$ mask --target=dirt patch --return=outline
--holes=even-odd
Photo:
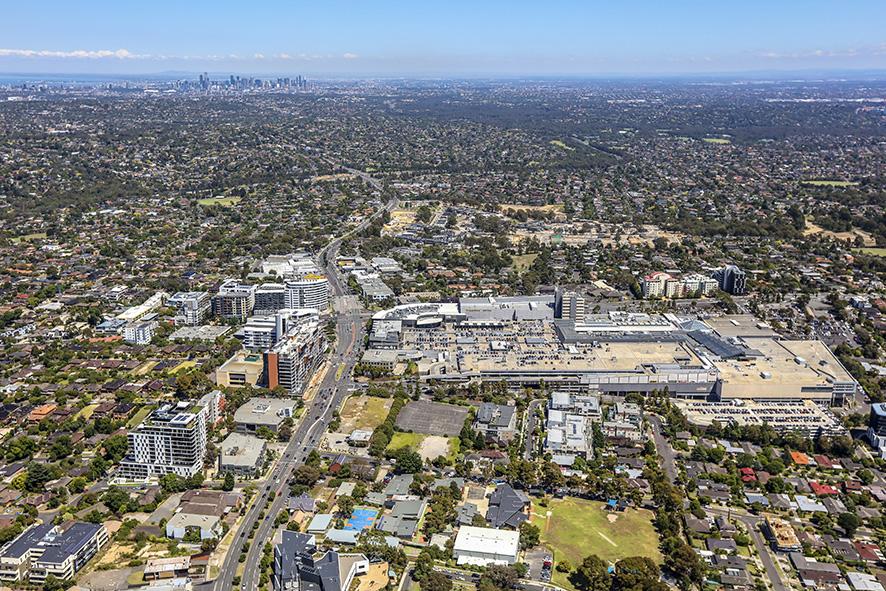
[[[450,452],[450,442],[449,438],[440,436],[430,435],[423,439],[419,447],[418,452],[424,460],[432,460],[440,456],[447,456]]]

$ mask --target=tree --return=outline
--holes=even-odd
[[[339,508],[339,512],[344,515],[350,515],[352,512],[356,503],[354,498],[350,496],[345,495],[337,498],[337,504]]]
[[[451,580],[442,573],[433,571],[420,583],[420,589],[423,591],[451,591],[453,585]]]
[[[404,448],[397,453],[396,466],[398,472],[406,474],[413,474],[422,470],[423,466],[423,462],[421,456],[416,452],[407,448]]]
[[[126,435],[112,435],[103,442],[102,446],[104,449],[104,458],[113,463],[117,463],[124,457],[128,449],[128,441]]]
[[[860,518],[854,513],[841,513],[837,519],[837,523],[844,531],[848,537],[852,538],[861,524]]]
[[[224,477],[224,480],[222,486],[222,490],[228,492],[233,491],[235,484],[235,479],[233,473],[227,472]]]
[[[512,566],[496,565],[491,565],[481,576],[480,581],[478,586],[480,591],[509,590],[515,587],[519,579],[518,574]]]
[[[520,536],[519,541],[521,549],[526,550],[534,547],[538,545],[540,541],[540,528],[528,521],[524,521],[520,526]]]
[[[694,585],[701,585],[704,579],[705,569],[698,554],[687,543],[678,539],[678,543],[666,553],[665,560],[665,566],[678,578],[681,589],[687,589]]]
[[[582,562],[571,574],[569,579],[575,587],[581,591],[609,591],[611,582],[607,564],[596,555],[588,555]]]
[[[321,475],[320,469],[318,467],[305,464],[296,468],[293,474],[293,480],[297,483],[308,487],[312,486],[320,479]]]
[[[429,550],[424,548],[419,554],[416,560],[412,573],[412,578],[420,583],[424,582],[433,571],[434,561]]]
[[[612,591],[634,591],[641,590],[645,591],[660,579],[660,572],[658,567],[650,558],[638,556],[623,559],[616,562],[613,575]]]
[[[24,489],[29,492],[40,492],[44,490],[46,482],[52,480],[53,476],[49,467],[43,464],[31,463],[28,467],[24,482]]]
[[[113,486],[106,491],[102,497],[102,501],[114,514],[119,516],[124,512],[128,505],[130,500],[128,493],[119,487]]]

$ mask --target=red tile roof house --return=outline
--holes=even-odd
[[[870,542],[856,541],[854,545],[861,559],[866,562],[877,563],[884,560],[884,556],[878,545]]]
[[[831,485],[826,484],[822,484],[814,481],[810,481],[809,485],[813,493],[817,496],[838,495],[839,491]]]
[[[815,461],[820,468],[830,469],[834,468],[834,463],[826,456],[820,455],[813,456]]]
[[[757,479],[753,469],[749,467],[745,467],[740,469],[741,477],[742,482],[748,483],[757,481]]]

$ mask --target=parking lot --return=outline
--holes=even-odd
[[[465,407],[427,401],[411,401],[401,410],[397,418],[396,425],[400,430],[417,433],[451,437],[458,436],[468,415],[469,409]]]

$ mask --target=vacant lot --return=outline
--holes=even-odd
[[[648,556],[660,564],[661,558],[658,548],[658,536],[652,524],[652,512],[630,508],[623,512],[608,512],[602,502],[571,498],[550,500],[547,508],[533,502],[531,521],[541,529],[541,542],[552,550],[555,563],[565,559],[574,566],[581,562],[588,555],[595,554],[604,560],[613,563],[622,558],[633,556]],[[554,569],[554,582],[565,587],[572,588],[565,575]]]
[[[538,257],[538,253],[529,253],[531,254],[518,255],[512,256],[512,268],[516,271],[521,273],[529,269],[533,262]]]
[[[867,247],[863,248],[854,249],[854,252],[858,252],[864,254],[882,257],[886,257],[886,248]]]
[[[712,144],[721,144],[723,145],[732,143],[729,139],[721,138],[703,138],[704,142]]]
[[[832,239],[847,241],[853,241],[860,236],[863,242],[866,247],[874,246],[877,240],[868,232],[858,229],[853,229],[852,231],[836,232],[826,230],[807,219],[806,222],[806,227],[803,231],[803,235],[812,235],[819,234]]]
[[[410,401],[398,414],[396,425],[400,430],[431,435],[447,436],[452,437],[459,435],[470,410],[466,407],[426,401]]]
[[[350,433],[356,430],[372,430],[383,422],[391,407],[393,399],[388,399],[370,396],[353,396],[347,399],[340,413],[341,423],[338,432]]]
[[[394,451],[407,447],[420,454],[423,460],[432,460],[440,456],[444,456],[451,460],[455,459],[459,451],[459,440],[454,437],[448,437],[415,433],[396,432],[387,448],[388,451]]]

